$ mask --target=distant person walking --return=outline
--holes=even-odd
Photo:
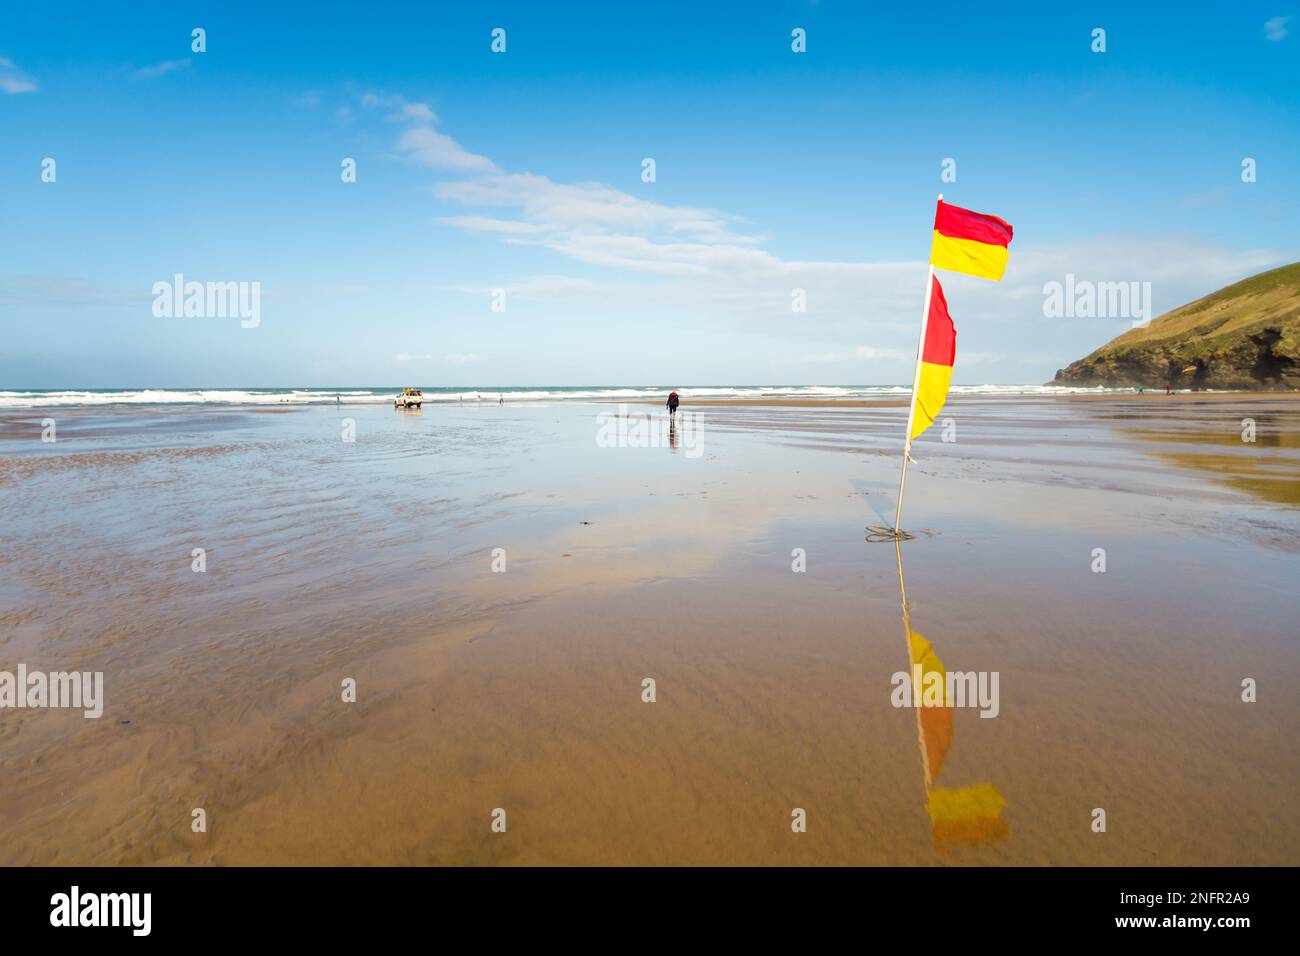
[[[670,416],[674,416],[680,403],[680,400],[677,391],[671,391],[668,397],[666,405]]]

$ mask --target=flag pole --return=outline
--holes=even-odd
[[[907,420],[904,451],[900,479],[894,529],[894,534],[897,539],[899,531],[911,441],[911,436],[915,413],[922,367],[922,360],[933,286],[934,267],[931,262],[928,270],[920,330],[914,370],[914,375],[909,412]],[[943,194],[939,193],[937,202],[942,204]]]
[[[916,709],[918,741],[923,771],[924,794],[928,801],[932,781],[930,765],[922,720],[921,688],[915,685],[914,670],[916,661],[913,655],[910,613],[906,597],[901,554],[901,541],[895,538],[897,564],[899,575],[905,645],[907,652],[909,665],[908,680],[913,683],[913,701]]]

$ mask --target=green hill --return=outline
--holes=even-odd
[[[1300,263],[1294,263],[1241,281],[1154,319],[1146,328],[1133,328],[1057,373],[1053,384],[1119,386],[1240,389],[1300,389]]]

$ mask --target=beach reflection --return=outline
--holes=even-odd
[[[1181,467],[1100,414],[1107,402],[967,404],[962,443],[930,442],[908,502],[912,521],[943,536],[910,547],[921,634],[912,629],[900,547],[895,548],[907,661],[898,652],[886,553],[864,551],[855,527],[867,507],[894,508],[899,409],[708,409],[709,454],[703,457],[699,413],[678,414],[678,453],[663,458],[663,418],[609,416],[608,443],[592,442],[593,405],[520,406],[507,413],[467,400],[397,417],[387,407],[60,411],[58,444],[39,441],[42,412],[0,423],[0,638],[9,666],[106,671],[104,720],[26,708],[0,716],[0,864],[639,865],[1285,865],[1299,857],[1300,803],[1283,799],[1300,769],[1289,728],[1300,722],[1295,582],[1300,576],[1300,512],[1238,500]],[[970,666],[990,653],[1016,688],[1015,706],[987,725],[949,697],[908,717],[863,682],[919,664],[923,673]],[[1240,419],[1253,413],[1262,439],[1281,428],[1274,402],[1225,403],[1213,418],[1205,408],[1147,415],[1145,425],[1240,440]],[[1099,839],[1079,816],[1103,794],[1123,804],[1124,830]],[[1235,687],[1244,675],[1266,673],[1274,690],[1260,705],[1242,706]],[[1118,549],[1120,574],[1091,575],[1085,557],[1097,543]],[[1224,444],[1180,449],[1264,461],[1278,449]],[[204,836],[187,831],[191,808],[203,805],[222,822]],[[508,808],[511,837],[489,832],[485,809]],[[358,705],[339,700],[344,676],[364,689]],[[191,571],[191,548],[209,548],[206,573]],[[340,441],[342,415],[356,418],[356,442]],[[808,810],[807,832],[790,830],[791,808]],[[658,701],[641,698],[644,677],[657,680]],[[796,545],[810,558],[802,574],[790,564]],[[508,572],[492,567],[496,547],[508,551]]]
[[[1197,472],[1221,485],[1268,503],[1300,506],[1300,412],[1288,406],[1270,408],[1257,399],[1234,407],[1206,409],[1195,404],[1182,408],[1162,410],[1158,421],[1147,420],[1143,427],[1127,429],[1128,433],[1146,446],[1147,454],[1183,469]]]
[[[1006,800],[998,789],[989,783],[956,788],[940,787],[936,785],[953,740],[953,707],[946,697],[936,706],[923,706],[921,687],[929,675],[937,673],[940,693],[946,695],[944,667],[931,642],[912,628],[906,595],[900,542],[895,541],[900,590],[902,624],[908,651],[909,675],[920,675],[920,681],[914,681],[912,702],[916,713],[918,738],[926,797],[925,808],[931,820],[933,842],[936,847],[971,846],[995,843],[1007,835],[1008,826],[1001,816]]]

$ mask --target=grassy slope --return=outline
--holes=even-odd
[[[1250,337],[1275,328],[1282,337],[1269,347],[1283,362],[1300,358],[1300,262],[1250,277],[1156,318],[1145,328],[1131,329],[1058,374],[1057,382],[1084,382],[1092,384],[1192,384],[1193,375],[1182,370],[1199,362],[1204,366],[1201,383],[1211,387],[1294,387],[1300,368],[1283,370],[1279,382],[1255,381],[1250,370],[1258,363],[1260,347]]]

